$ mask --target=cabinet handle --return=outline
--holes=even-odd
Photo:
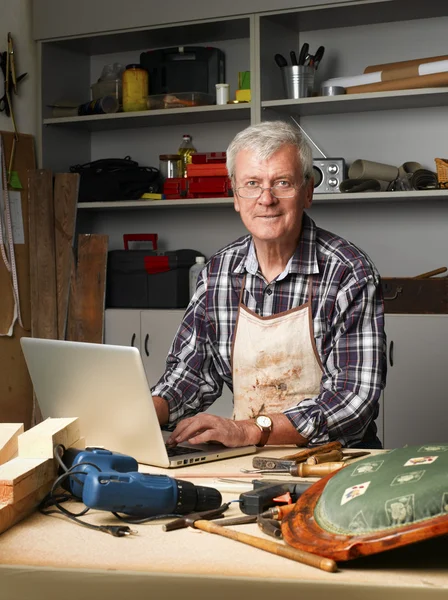
[[[145,337],[144,346],[145,352],[147,357],[148,356],[149,358],[148,344],[149,338],[149,334],[147,333]]]
[[[394,344],[393,340],[392,340],[389,345],[389,363],[391,367],[394,365],[394,360],[393,356],[394,348]]]
[[[136,335],[134,332],[131,339],[131,346],[133,347],[135,342],[136,336]]]

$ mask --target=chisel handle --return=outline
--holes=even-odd
[[[346,463],[342,462],[330,462],[326,463],[311,465],[304,463],[300,463],[296,465],[290,469],[290,474],[294,476],[303,477],[323,477],[329,474],[346,466]]]
[[[326,453],[317,454],[306,459],[306,464],[311,465],[321,464],[324,463],[341,461],[343,457],[342,451],[338,450],[334,450]]]

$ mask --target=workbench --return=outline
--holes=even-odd
[[[0,537],[0,600],[51,600],[62,597],[66,600],[139,599],[187,600],[255,598],[259,600],[278,598],[299,597],[307,600],[340,599],[386,600],[400,598],[408,600],[444,599],[448,598],[448,562],[445,537],[350,562],[340,563],[338,573],[328,573],[219,536],[190,528],[169,532],[162,531],[163,520],[131,526],[138,534],[122,538],[118,538],[80,526],[61,516],[45,516],[36,512],[4,533]],[[166,470],[143,466],[140,471],[181,477],[199,485],[220,486],[217,478],[189,478],[189,473],[227,473],[231,479],[243,468],[251,468],[253,455],[173,470]],[[114,517],[105,512],[91,511],[82,518],[96,524],[119,523]],[[266,447],[259,454],[279,457],[290,452],[291,448]],[[257,525],[239,525],[235,529],[263,537]],[[223,491],[223,501],[237,499],[241,491]],[[235,502],[227,511],[226,516],[242,514]],[[241,480],[251,482],[250,477]]]

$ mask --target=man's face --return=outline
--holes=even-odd
[[[290,145],[284,145],[267,160],[260,160],[251,150],[242,150],[237,154],[235,164],[235,181],[234,200],[235,210],[239,213],[244,224],[253,237],[255,241],[296,243],[300,233],[303,210],[311,206],[313,189],[313,180],[303,187],[302,170],[298,160],[296,148]],[[259,186],[263,188],[277,186],[291,189],[292,197],[284,198],[276,198],[266,189],[257,200],[240,197],[237,188]]]

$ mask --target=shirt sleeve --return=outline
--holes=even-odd
[[[308,439],[310,447],[334,440],[340,440],[346,447],[361,441],[369,424],[377,415],[379,398],[385,382],[386,366],[386,342],[384,330],[384,312],[379,277],[369,273],[361,280],[352,275],[346,284],[340,288],[336,298],[333,315],[323,342],[322,362],[324,368],[319,395],[304,400],[298,405],[284,411],[299,433]]]
[[[174,428],[178,421],[206,410],[222,393],[223,381],[216,369],[213,358],[213,348],[207,337],[205,302],[206,296],[206,283],[203,276],[204,270],[199,276],[196,291],[187,309],[170,349],[167,359],[165,373],[152,389],[152,393],[163,398],[168,402],[169,410],[168,428]]]

